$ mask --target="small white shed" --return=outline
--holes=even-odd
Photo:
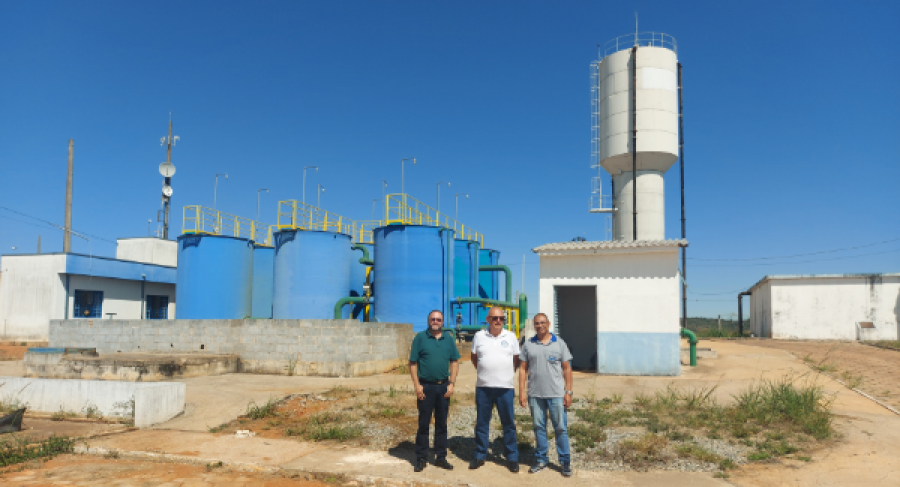
[[[554,331],[564,338],[572,350],[574,367],[595,370],[600,374],[623,375],[680,375],[680,273],[678,263],[679,248],[688,244],[685,240],[634,241],[577,241],[547,244],[532,250],[540,256],[540,310],[549,316]]]
[[[862,340],[900,340],[900,273],[887,274],[770,275],[764,277],[750,289],[750,331],[759,337],[789,339]]]

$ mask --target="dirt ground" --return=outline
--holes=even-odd
[[[108,458],[77,455],[62,455],[45,463],[34,461],[24,465],[23,471],[16,468],[0,475],[0,483],[7,485],[38,486],[72,485],[95,486],[238,486],[248,485],[270,487],[319,487],[333,484],[320,481],[286,477],[279,474],[233,471],[225,467],[212,467]]]
[[[0,360],[6,361],[7,360],[23,360],[25,353],[29,347],[28,346],[12,345],[0,345]]]
[[[27,416],[26,414],[22,424],[23,430],[13,435],[26,437],[32,439],[42,439],[54,436],[83,437],[88,438],[111,433],[127,431],[129,428],[121,424],[113,423],[87,422],[65,420],[67,421],[55,421],[48,419],[41,419]]]
[[[756,346],[779,349],[787,351],[800,360],[830,376],[839,379],[876,398],[895,409],[900,410],[900,350],[890,350],[852,342],[798,341],[776,340],[759,340],[747,343]]]
[[[75,485],[199,485],[282,485],[365,484],[360,478],[376,479],[386,485],[470,485],[508,487],[557,486],[562,481],[557,472],[511,475],[502,465],[490,463],[477,471],[468,471],[465,461],[452,455],[448,460],[457,467],[452,473],[429,466],[421,475],[412,472],[410,453],[385,452],[327,441],[311,442],[276,434],[280,428],[259,420],[233,424],[213,434],[208,431],[217,425],[232,421],[246,411],[249,400],[263,405],[270,398],[280,398],[293,394],[323,394],[338,385],[351,389],[388,390],[392,387],[405,393],[409,387],[409,374],[390,374],[350,379],[233,374],[180,380],[188,385],[185,415],[151,428],[89,439],[92,455],[64,455],[45,464],[28,463],[22,472],[11,472],[0,477],[0,483],[12,485],[50,485],[67,481]],[[728,401],[752,382],[797,374],[813,374],[833,399],[837,438],[802,461],[787,459],[757,463],[729,471],[730,478],[715,478],[710,473],[670,470],[635,472],[576,470],[575,478],[564,480],[570,487],[594,485],[684,487],[740,485],[750,487],[777,485],[830,486],[863,485],[900,486],[900,417],[823,375],[811,371],[807,363],[820,367],[829,365],[827,374],[837,377],[859,375],[862,390],[896,401],[899,390],[900,352],[852,344],[758,340],[702,341],[719,352],[718,359],[702,359],[697,367],[684,367],[679,377],[618,377],[576,372],[574,388],[578,397],[606,397],[619,394],[628,402],[638,393],[650,394],[670,386],[685,388],[715,387],[720,401]],[[472,394],[476,376],[471,364],[461,364],[458,393]],[[232,431],[240,426],[258,434],[251,438],[237,438]],[[276,470],[299,478],[277,477],[260,471]],[[145,458],[173,457],[169,463],[151,463]],[[207,470],[204,464],[222,460],[226,466]],[[104,457],[110,449],[122,452],[119,459]],[[305,484],[277,483],[293,481],[309,482]],[[307,412],[297,407],[298,418]],[[256,472],[237,471],[256,467]]]

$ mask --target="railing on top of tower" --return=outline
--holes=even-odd
[[[273,231],[273,226],[197,205],[183,206],[182,227],[182,234],[222,235],[249,239],[262,246],[274,246]]]
[[[296,200],[286,200],[278,202],[277,230],[293,229],[329,231],[350,235],[354,235],[354,221],[348,218]]]
[[[295,200],[284,200],[278,202],[278,210],[276,230],[301,230],[330,231],[350,235],[354,243],[373,243],[373,229],[384,224],[380,221],[374,220],[356,221],[305,203]]]
[[[658,47],[667,49],[677,53],[677,43],[674,37],[665,33],[651,32],[641,32],[623,35],[606,42],[603,46],[600,57],[602,59],[609,55],[622,50],[630,49],[635,46],[640,47]]]
[[[396,224],[438,226],[446,227],[456,231],[456,239],[475,241],[483,248],[483,235],[442,213],[406,194],[390,194],[385,196],[385,225]]]

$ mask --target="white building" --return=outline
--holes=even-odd
[[[759,337],[790,339],[865,340],[900,340],[900,274],[887,274],[788,275],[766,276],[750,289],[750,331]]]
[[[572,349],[574,366],[591,369],[603,374],[632,375],[680,375],[680,301],[681,281],[678,260],[679,249],[688,245],[686,240],[665,240],[664,174],[679,158],[679,69],[674,38],[660,33],[639,33],[612,40],[601,49],[600,59],[592,64],[592,149],[599,175],[594,178],[590,212],[612,214],[612,241],[550,243],[533,249],[540,257],[540,307]],[[610,177],[611,202],[603,198],[604,170]]]
[[[49,320],[76,318],[99,319],[175,319],[176,241],[164,241],[153,237],[117,240],[117,259],[69,253],[25,254],[0,256],[0,332],[5,340],[48,340]]]
[[[568,242],[548,244],[533,249],[540,257],[540,309],[550,316],[554,332],[564,338],[573,353],[573,366],[597,371],[602,374],[629,375],[680,375],[680,327],[679,316],[680,274],[678,264],[678,249],[688,243],[681,240],[660,241],[620,241]]]

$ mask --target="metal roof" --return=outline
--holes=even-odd
[[[846,273],[844,274],[811,274],[779,275],[766,275],[747,290],[751,291],[770,280],[793,280],[816,279],[849,279],[872,278],[900,277],[900,273]]]
[[[572,241],[546,244],[532,249],[534,253],[563,251],[586,250],[617,249],[644,248],[673,247],[684,247],[688,246],[688,241],[684,239],[674,239],[670,240],[647,240],[627,241],[621,240],[599,241]]]

